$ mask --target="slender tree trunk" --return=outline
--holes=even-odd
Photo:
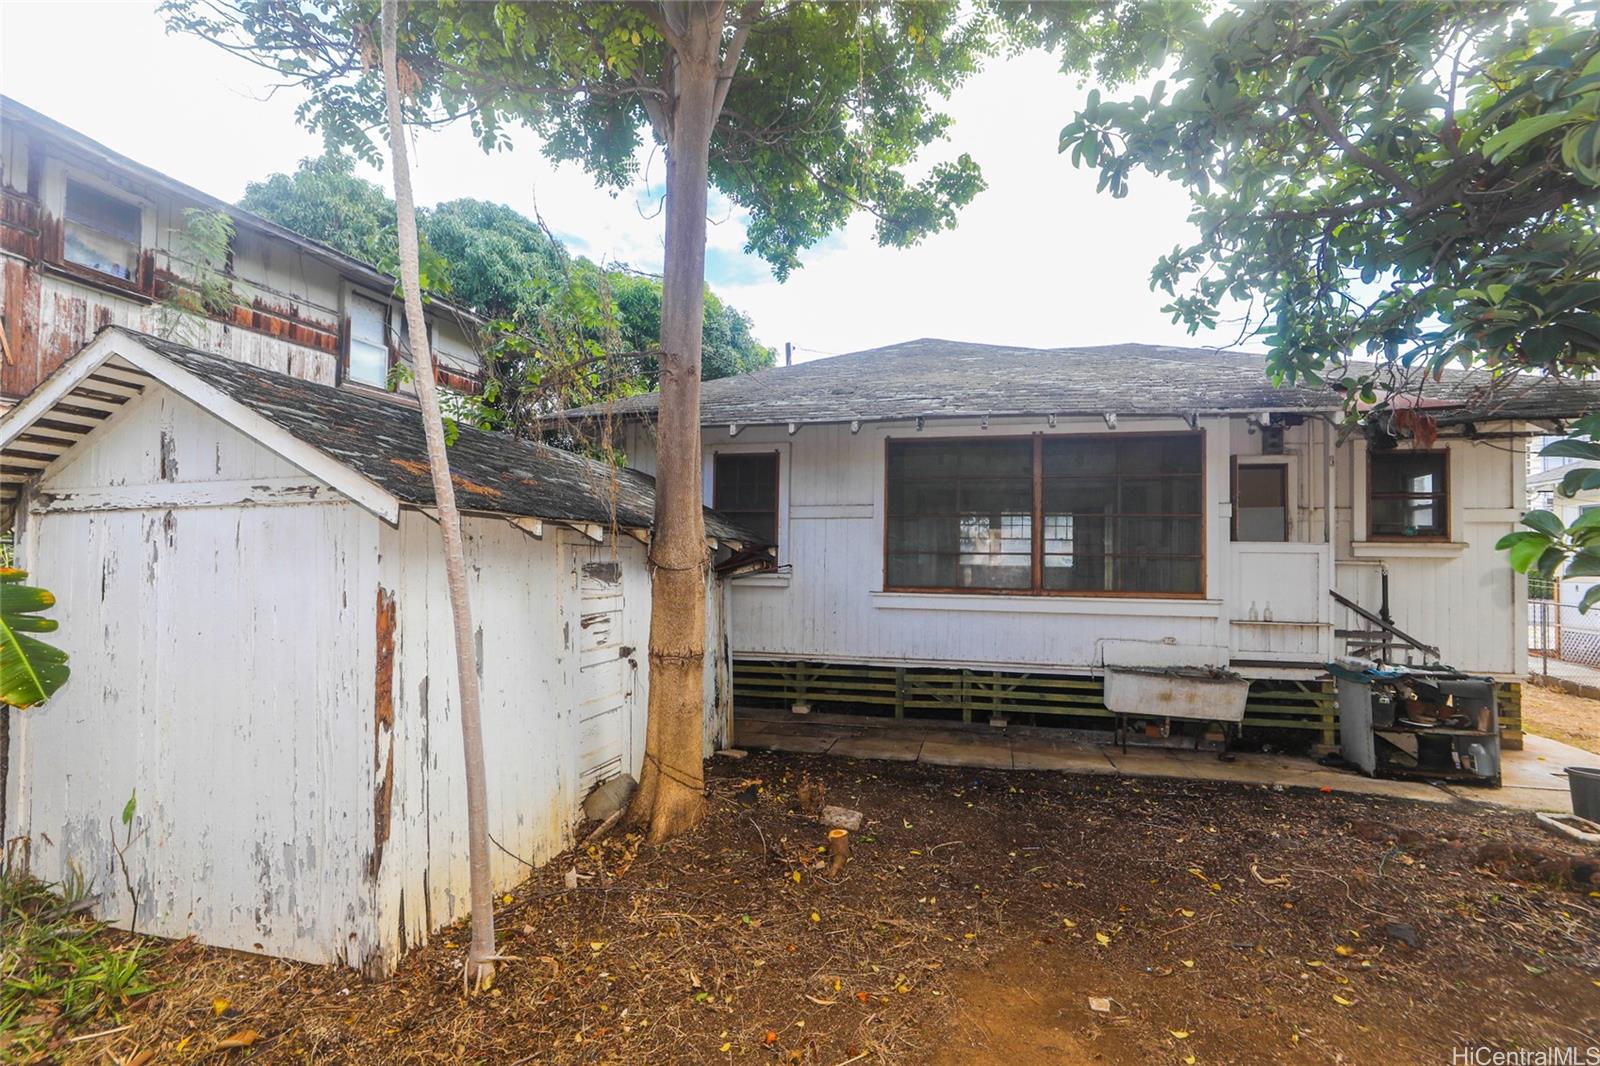
[[[488,848],[486,780],[478,676],[460,520],[449,468],[433,362],[420,292],[418,236],[398,74],[397,29],[400,17],[398,0],[382,0],[382,57],[397,213],[400,272],[417,394],[419,398],[443,543],[446,577],[453,620],[465,767],[470,885],[471,937],[464,976],[481,990],[492,984],[497,956]]]
[[[705,649],[705,598],[708,563],[702,504],[699,390],[702,338],[709,145],[717,109],[718,48],[722,24],[721,12],[690,16],[696,55],[680,52],[674,78],[675,96],[666,151],[666,232],[662,305],[655,527],[651,543],[652,601],[649,653],[650,679],[646,755],[639,788],[630,809],[630,822],[647,828],[651,841],[667,840],[694,827],[704,815],[703,734],[703,668]]]
[[[5,874],[7,865],[7,830],[10,732],[12,708],[0,704],[0,874]]]

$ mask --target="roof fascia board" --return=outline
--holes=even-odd
[[[97,338],[80,354],[94,358],[84,365],[95,368],[114,356],[122,359],[315,478],[322,481],[390,525],[397,524],[400,505],[398,498],[351,468],[327,455],[172,361],[126,334],[111,330]]]
[[[92,343],[70,358],[14,407],[0,416],[0,449],[9,444],[41,418],[64,397],[79,385],[108,359],[111,353],[96,342]]]

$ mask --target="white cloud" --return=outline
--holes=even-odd
[[[1189,238],[1186,197],[1177,187],[1136,174],[1126,200],[1095,193],[1095,172],[1075,169],[1056,150],[1057,135],[1083,93],[1043,55],[1025,55],[997,63],[962,87],[948,107],[955,122],[940,157],[967,150],[982,165],[989,187],[960,216],[958,228],[909,249],[879,249],[864,217],[802,257],[805,267],[780,286],[757,260],[743,254],[743,215],[714,193],[708,239],[718,292],[754,318],[758,336],[771,345],[794,341],[799,359],[927,336],[1040,346],[1138,341],[1180,344],[1223,343],[1232,333],[1191,338],[1159,311],[1165,299],[1148,289],[1148,273],[1156,258]],[[0,90],[131,157],[223,198],[236,199],[248,181],[291,166],[320,149],[317,139],[294,123],[295,91],[270,92],[269,74],[189,36],[168,36],[152,4],[48,3],[13,0],[0,5]],[[485,156],[465,126],[417,136],[414,165],[419,203],[467,196],[504,202],[531,214],[535,204],[553,230],[577,236],[576,251],[652,271],[660,270],[662,218],[657,212],[662,163],[659,155],[640,154],[649,178],[621,195],[598,189],[578,165],[552,165],[526,130],[515,133],[515,150]],[[73,59],[64,63],[61,43],[71,40]]]

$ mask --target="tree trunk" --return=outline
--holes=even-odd
[[[417,395],[419,399],[442,538],[447,585],[453,620],[465,768],[470,885],[471,936],[464,977],[480,990],[492,984],[497,956],[488,848],[487,798],[478,675],[461,528],[449,466],[433,363],[420,290],[418,236],[398,74],[397,38],[399,17],[398,0],[382,0],[382,57],[396,203],[400,272]]]
[[[647,828],[650,841],[666,840],[693,828],[704,815],[703,734],[703,668],[705,649],[705,599],[708,562],[702,503],[699,391],[702,338],[709,145],[717,109],[718,48],[722,25],[721,14],[690,16],[695,54],[679,53],[674,79],[676,92],[666,150],[666,231],[662,304],[655,526],[651,543],[652,601],[649,653],[650,678],[646,754],[639,787],[630,809],[630,823]]]
[[[9,767],[10,727],[13,710],[8,706],[0,705],[0,877],[7,872],[8,852],[6,830],[7,830]]]

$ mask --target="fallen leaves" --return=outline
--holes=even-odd
[[[261,1035],[256,1029],[245,1029],[219,1041],[216,1046],[218,1050],[248,1048],[261,1039]]]

